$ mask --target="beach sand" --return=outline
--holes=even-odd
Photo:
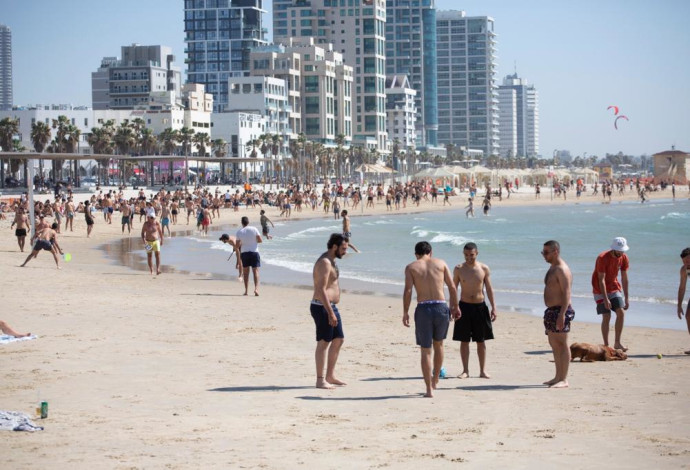
[[[425,399],[414,329],[402,326],[402,298],[344,293],[340,305],[346,337],[338,364],[338,376],[349,384],[335,390],[314,389],[314,327],[309,312],[310,290],[263,285],[260,297],[243,297],[241,282],[213,279],[204,274],[166,274],[156,277],[111,263],[97,247],[121,236],[118,213],[109,227],[98,216],[92,239],[87,239],[82,214],[75,221],[75,232],[60,235],[61,246],[74,257],[57,271],[51,256],[44,251],[24,268],[9,221],[0,221],[0,268],[3,305],[1,318],[18,330],[38,334],[37,340],[0,345],[0,409],[34,413],[38,395],[49,403],[49,418],[36,421],[46,429],[37,433],[5,432],[0,440],[3,468],[317,468],[447,468],[454,462],[473,468],[547,468],[560,464],[575,468],[690,468],[690,357],[682,353],[690,347],[688,332],[626,327],[623,338],[630,355],[626,362],[571,363],[568,390],[550,390],[540,384],[554,376],[554,364],[540,318],[501,312],[494,326],[496,339],[487,343],[490,380],[480,379],[473,345],[469,379],[455,379],[461,370],[458,343],[447,340],[445,365],[450,378],[442,380],[433,399]],[[600,343],[599,326],[575,320],[569,341]],[[219,224],[236,224],[245,213],[258,222],[258,209],[238,212],[224,210]],[[496,204],[534,204],[533,193],[524,194]],[[466,201],[466,194],[451,199],[455,208]],[[276,209],[268,208],[267,215],[277,221]],[[544,196],[540,204],[561,204]],[[675,265],[669,282],[677,283]],[[600,201],[595,197],[585,197],[583,202]],[[142,229],[137,217],[135,236]],[[381,203],[375,212],[386,212]]]

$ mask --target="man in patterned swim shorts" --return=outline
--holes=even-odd
[[[547,308],[544,314],[544,326],[553,352],[556,374],[554,378],[543,383],[551,388],[568,388],[567,375],[571,356],[568,344],[568,333],[570,329],[570,322],[574,319],[575,313],[572,308],[570,302],[572,282],[572,275],[568,265],[560,258],[560,246],[557,241],[552,240],[545,242],[541,253],[550,267],[545,277],[544,300]]]

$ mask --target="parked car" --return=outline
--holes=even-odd
[[[97,186],[97,179],[92,177],[88,177],[86,178],[82,178],[80,181],[81,186],[87,188],[93,188]]]

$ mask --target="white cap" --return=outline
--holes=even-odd
[[[629,247],[625,238],[621,237],[616,237],[613,241],[611,246],[611,250],[619,251],[621,252],[625,252],[629,250]]]

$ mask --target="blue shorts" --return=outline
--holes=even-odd
[[[243,267],[246,268],[252,267],[253,268],[259,268],[261,265],[259,252],[244,252],[240,254]]]
[[[416,308],[414,313],[415,325],[416,343],[423,348],[432,348],[432,341],[441,341],[446,339],[450,321],[450,311],[447,303],[444,301],[436,303],[419,303]]]
[[[344,338],[344,334],[340,315],[336,305],[331,303],[331,307],[338,321],[338,325],[334,327],[329,324],[327,311],[323,305],[319,303],[312,302],[310,305],[310,311],[316,327],[316,341],[322,341],[330,342],[336,338]]]

